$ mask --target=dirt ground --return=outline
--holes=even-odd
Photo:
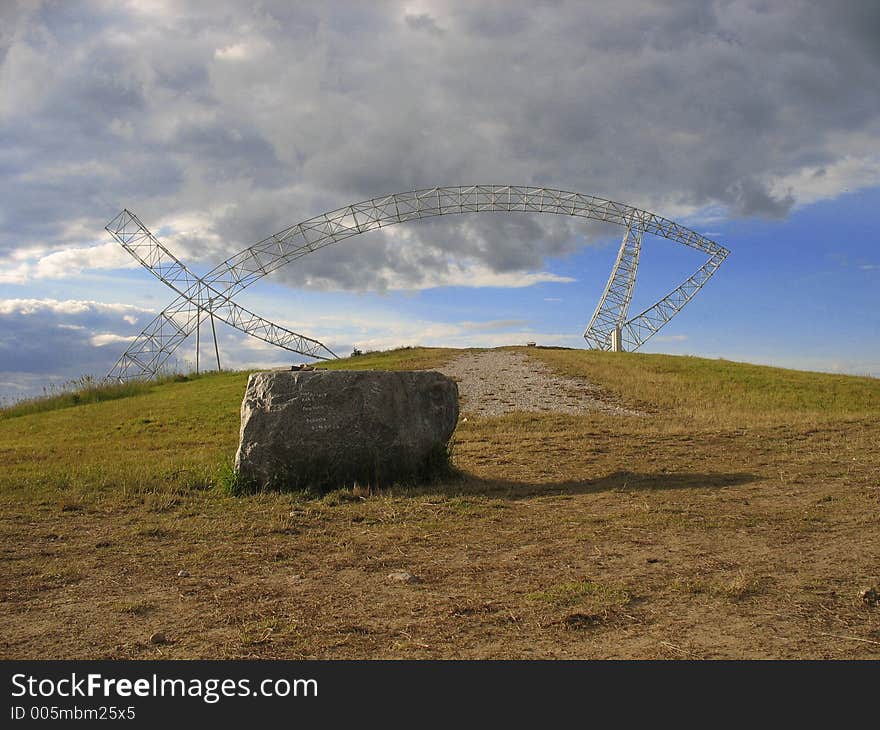
[[[655,414],[634,416],[597,411],[470,417],[456,432],[453,456],[463,476],[445,483],[376,493],[355,487],[318,498],[278,493],[233,498],[205,488],[114,499],[46,498],[1,515],[3,573],[0,577],[0,655],[10,658],[880,658],[880,607],[865,589],[880,584],[879,420],[839,420],[831,423],[689,429]]]
[[[583,379],[568,377],[554,372],[548,365],[521,352],[501,349],[494,349],[460,355],[441,367],[442,372],[457,380],[462,409],[465,415],[498,416],[519,411],[526,412],[582,413],[597,411],[618,415],[638,415],[637,411],[627,409],[615,398],[595,384]]]

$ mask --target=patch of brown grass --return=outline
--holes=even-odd
[[[649,416],[628,418],[605,415],[514,414],[496,419],[470,419],[456,431],[454,457],[461,478],[417,487],[341,489],[326,495],[261,493],[236,498],[211,485],[215,468],[235,450],[244,374],[158,386],[150,394],[0,421],[0,449],[7,464],[0,476],[0,602],[2,657],[170,658],[503,658],[708,657],[878,658],[880,609],[860,597],[866,586],[878,586],[880,430],[869,380],[855,379],[851,396],[841,379],[836,402],[820,413],[816,394],[781,395],[760,413],[766,392],[728,388],[721,405],[700,416],[698,404],[710,397],[669,364],[643,378],[621,366],[588,353],[561,352],[557,365],[648,406]],[[409,571],[420,579],[412,584],[388,580],[395,571]],[[168,644],[150,644],[153,632],[165,633]],[[551,361],[555,351],[529,350]]]

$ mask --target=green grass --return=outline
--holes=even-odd
[[[235,489],[231,466],[239,436],[241,402],[249,372],[226,372],[106,386],[90,385],[87,389],[15,406],[0,417],[0,458],[5,467],[0,472],[0,492],[7,494],[12,491],[39,494],[49,491],[55,499],[70,499],[73,505],[85,495],[142,495],[159,509],[163,503],[175,500],[175,494],[197,489],[219,488],[227,492]],[[362,369],[406,369],[435,367],[455,351],[438,348],[406,348],[323,364],[318,367]]]
[[[552,607],[571,610],[576,608],[578,612],[567,616],[564,620],[566,624],[577,626],[585,624],[592,625],[600,623],[625,607],[631,600],[627,590],[619,585],[609,585],[586,580],[570,581],[553,585],[543,590],[526,594],[526,600],[544,603]]]
[[[0,409],[0,419],[11,418],[92,403],[129,397],[149,392],[159,382],[155,381],[133,381],[122,383],[105,383],[93,378],[86,376],[61,386],[57,392],[48,392],[42,396],[22,400]]]
[[[315,363],[316,367],[332,369],[361,370],[405,370],[428,369],[436,368],[451,357],[459,354],[465,351],[451,348],[405,347],[387,351],[367,352],[359,356]]]
[[[10,406],[0,407],[0,420],[119,399],[150,393],[154,388],[170,383],[179,383],[224,374],[213,372],[197,374],[178,374],[164,375],[155,379],[120,382],[105,381],[91,376],[83,376],[46,392],[44,395],[18,401]]]
[[[126,397],[31,413],[0,420],[0,455],[5,467],[0,475],[0,487],[4,490],[41,490],[51,488],[58,495],[74,495],[84,491],[110,491],[148,494],[213,485],[216,472],[235,450],[238,434],[239,409],[247,378],[247,373],[229,373],[182,382],[168,382],[130,393]]]
[[[69,502],[70,509],[87,500],[84,495],[138,495],[160,512],[188,491],[232,487],[231,466],[239,435],[240,405],[249,373],[231,372],[106,388],[90,387],[80,394],[72,393],[6,410],[0,420],[0,493],[50,494],[54,502]],[[866,418],[880,410],[880,383],[877,379],[793,371],[716,360],[658,355],[621,354],[555,349],[533,349],[528,351],[566,374],[584,376],[652,412],[662,412],[681,429],[681,416],[723,426],[742,426],[759,420],[783,423],[800,418]],[[458,351],[438,348],[409,348],[371,354],[320,365],[332,368],[404,369],[437,367]],[[553,423],[554,415],[517,414],[498,420],[498,427],[534,437],[537,427]],[[464,445],[473,429],[463,428],[458,438]]]

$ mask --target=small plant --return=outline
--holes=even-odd
[[[144,617],[156,611],[157,607],[154,603],[142,600],[124,601],[117,603],[114,607],[118,612],[139,617]]]
[[[570,606],[586,602],[595,611],[606,611],[626,605],[630,599],[628,594],[624,589],[614,586],[607,586],[591,581],[571,581],[552,586],[544,590],[531,593],[526,596],[530,600],[539,601],[560,606]]]
[[[216,470],[214,481],[215,486],[223,493],[232,496],[236,496],[254,491],[247,489],[240,476],[235,469],[232,459],[228,458],[223,460]]]

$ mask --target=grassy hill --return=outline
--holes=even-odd
[[[441,657],[880,656],[880,609],[859,598],[861,588],[878,584],[880,380],[809,373],[697,358],[532,348],[524,351],[564,374],[589,379],[645,415],[636,417],[518,413],[496,418],[470,418],[455,431],[453,457],[462,477],[443,483],[373,492],[366,486],[319,495],[270,493],[236,497],[224,491],[238,439],[239,408],[248,374],[224,373],[89,393],[0,411],[0,523],[3,552],[0,585],[4,657]],[[374,354],[334,363],[333,368],[437,368],[460,351],[422,348]],[[387,575],[405,569],[422,578],[417,584],[395,584]],[[159,630],[170,642],[153,645],[148,637]]]

